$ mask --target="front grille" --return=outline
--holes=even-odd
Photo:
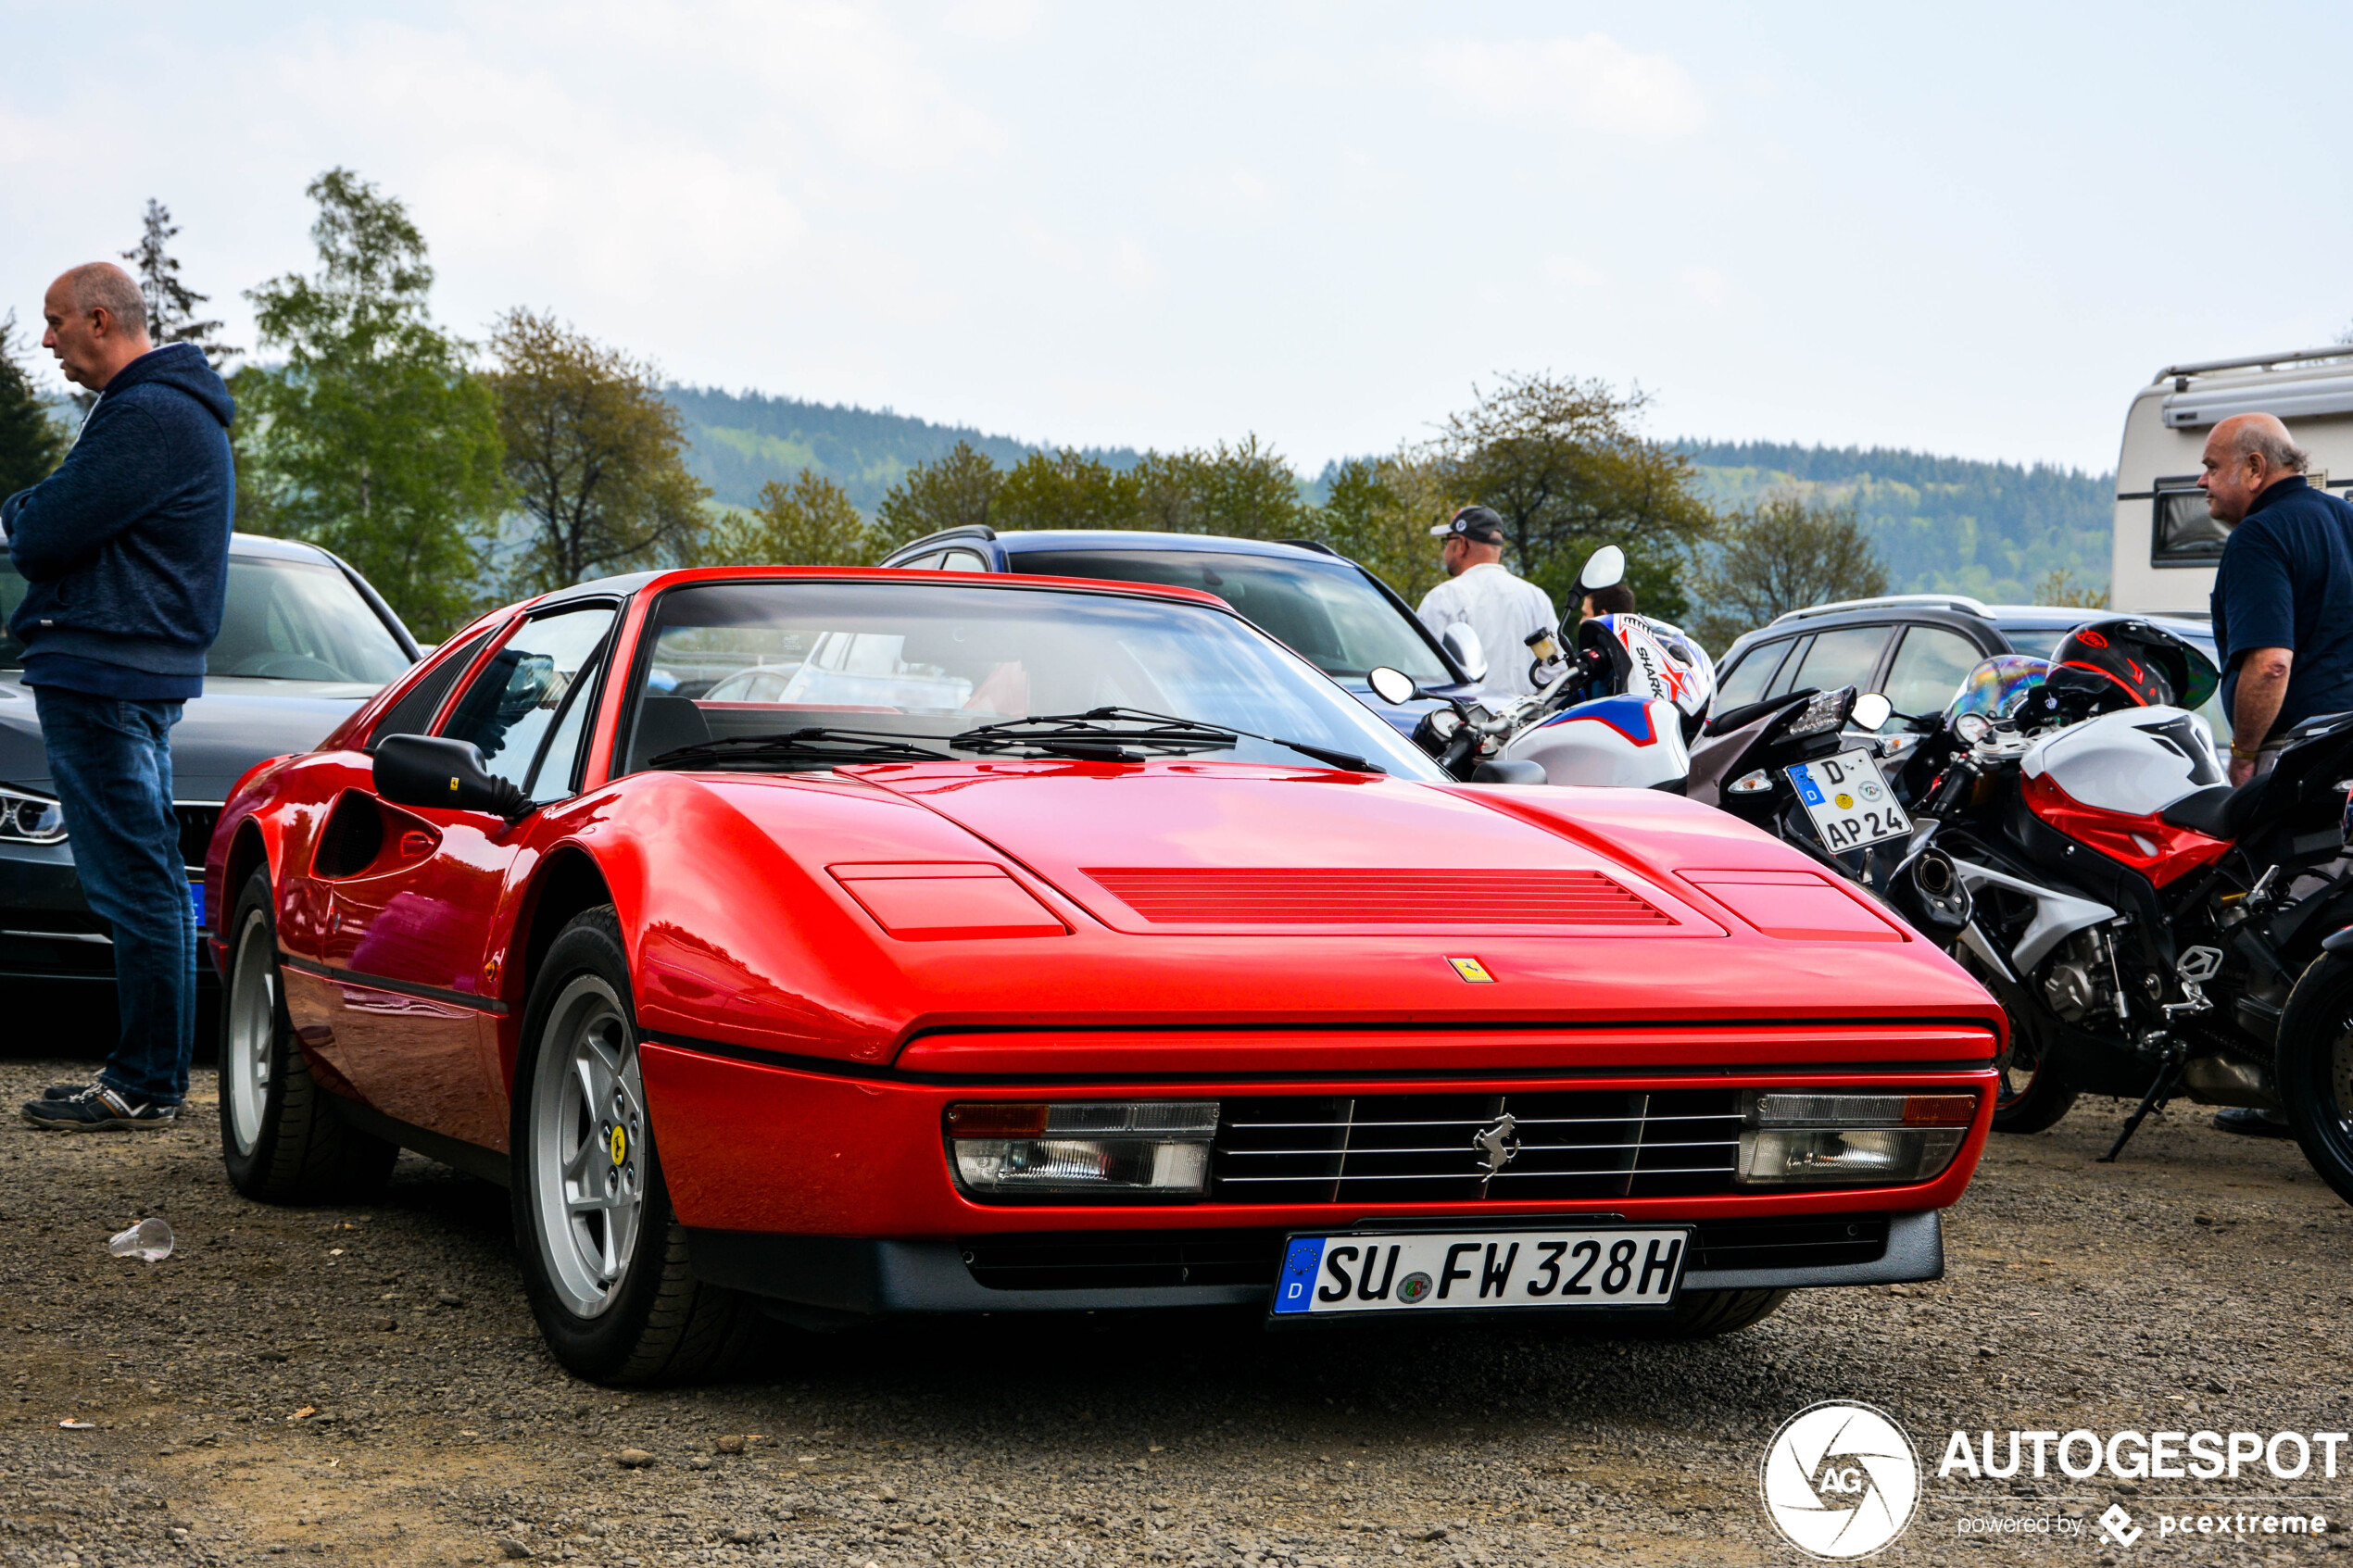
[[[1260,1229],[1019,1234],[963,1239],[960,1254],[977,1284],[992,1289],[1065,1289],[1245,1284],[1271,1288],[1277,1274],[1286,1230]],[[1882,1213],[1852,1213],[1784,1219],[1736,1219],[1699,1223],[1688,1267],[1692,1271],[1811,1267],[1874,1262],[1884,1255],[1890,1218]]]
[[[185,867],[193,873],[201,873],[204,869],[208,846],[222,809],[220,805],[198,804],[174,804],[173,810],[178,822],[180,849]]]
[[[1730,1191],[1736,1167],[1740,1120],[1735,1089],[1656,1091],[1578,1090],[1498,1095],[1452,1094],[1255,1098],[1227,1101],[1213,1153],[1211,1194],[1217,1201],[1252,1204],[1517,1201],[1682,1196]]]
[[[1482,930],[1498,925],[1672,925],[1672,918],[1611,877],[1591,870],[1518,871],[1354,869],[1086,868],[1084,873],[1150,923],[1227,925],[1460,925]]]

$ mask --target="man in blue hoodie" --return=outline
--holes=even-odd
[[[112,924],[120,1035],[104,1070],[85,1090],[26,1103],[24,1116],[40,1126],[80,1131],[170,1126],[185,1094],[194,1038],[195,922],[174,814],[170,734],[185,700],[201,694],[206,655],[221,621],[235,488],[227,430],[234,406],[224,383],[192,344],[152,347],[141,291],[119,267],[95,262],[66,272],[46,292],[44,339],[68,379],[100,395],[67,458],[51,477],[0,502],[0,522],[13,563],[30,585],[8,627],[25,645],[23,682],[31,688],[79,876],[91,909]]]

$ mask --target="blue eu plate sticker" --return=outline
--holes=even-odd
[[[192,882],[189,886],[195,922],[198,929],[203,929],[206,923],[205,889],[202,882]]]
[[[1276,1313],[1308,1312],[1311,1308],[1311,1291],[1318,1273],[1326,1237],[1298,1237],[1290,1242],[1282,1271],[1278,1279],[1277,1296],[1273,1309]]]

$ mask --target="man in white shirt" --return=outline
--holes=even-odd
[[[1506,533],[1500,516],[1486,507],[1470,505],[1430,531],[1442,539],[1442,563],[1449,578],[1426,595],[1417,615],[1435,636],[1455,623],[1468,624],[1476,633],[1489,667],[1478,689],[1482,699],[1531,695],[1539,689],[1530,676],[1532,659],[1525,640],[1537,631],[1558,635],[1554,607],[1541,588],[1515,576],[1500,563]]]

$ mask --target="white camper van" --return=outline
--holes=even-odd
[[[2196,488],[2204,445],[2214,423],[2237,413],[2269,412],[2280,417],[2310,457],[2309,482],[2342,492],[2353,484],[2353,346],[2342,345],[2169,367],[2135,395],[2127,413],[2118,470],[2110,603],[2120,610],[2205,617],[2225,533],[2208,515],[2203,493]]]

